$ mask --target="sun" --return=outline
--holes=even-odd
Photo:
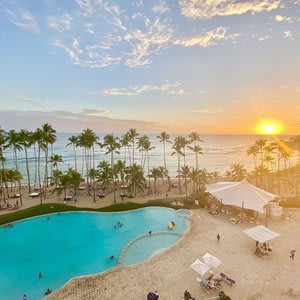
[[[269,120],[265,119],[258,122],[255,129],[258,134],[265,135],[277,135],[281,133],[283,129],[283,127],[281,123],[279,121],[275,120],[267,119]]]

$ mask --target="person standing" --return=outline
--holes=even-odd
[[[217,234],[217,239],[218,243],[220,239],[220,235],[218,234]]]
[[[290,257],[293,261],[295,256],[296,250],[291,250],[290,253]]]

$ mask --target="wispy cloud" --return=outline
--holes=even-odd
[[[113,57],[108,54],[101,52],[101,46],[86,46],[82,49],[79,44],[79,40],[73,37],[71,45],[64,44],[59,40],[54,40],[53,45],[63,49],[68,55],[73,63],[80,66],[84,67],[95,68],[103,68],[112,65],[120,63],[121,57]]]
[[[168,21],[168,19],[161,21],[158,17],[153,21],[146,17],[145,24],[146,29],[142,30],[137,28],[127,32],[123,39],[129,43],[131,49],[127,54],[128,58],[126,60],[125,64],[130,67],[133,67],[149,65],[151,62],[151,56],[161,54],[162,49],[166,48],[170,41],[173,36],[173,29],[171,25]]]
[[[293,32],[291,31],[285,31],[284,33],[284,37],[287,38],[292,39],[293,37]]]
[[[221,108],[201,108],[197,109],[193,109],[188,112],[194,113],[198,113],[211,114],[219,113],[223,111],[223,109]]]
[[[39,26],[33,15],[32,15],[30,11],[20,8],[14,7],[14,11],[6,7],[2,7],[7,16],[10,22],[12,23],[19,28],[25,30],[30,31],[35,33],[39,33]]]
[[[88,16],[94,13],[95,9],[94,8],[94,4],[93,6],[92,0],[75,0],[76,2],[79,6],[82,11],[82,12],[84,16]]]
[[[280,0],[248,0],[250,1],[235,0],[179,0],[181,11],[183,15],[189,18],[194,18],[207,19],[211,18],[215,16],[221,16],[240,15],[249,12],[256,13],[264,11],[270,11],[275,9],[279,7]]]
[[[206,47],[216,45],[221,41],[231,40],[235,40],[238,38],[239,34],[227,34],[227,28],[223,27],[219,27],[215,29],[207,32],[201,35],[193,37],[182,39],[177,39],[174,44],[181,45],[186,47],[197,46]]]
[[[290,23],[294,22],[294,18],[280,15],[276,15],[274,19],[279,22],[281,22],[286,21]]]
[[[267,40],[271,38],[271,35],[264,35],[266,36],[262,36],[258,38],[259,41],[263,41]]]
[[[165,0],[161,0],[154,4],[153,8],[152,6],[152,11],[155,13],[159,14],[163,14],[169,11],[170,9],[167,5],[166,1]]]
[[[89,108],[87,109],[83,109],[80,113],[81,115],[92,116],[103,116],[112,117],[112,113],[109,111],[105,109],[93,108]]]
[[[48,107],[42,103],[38,101],[35,101],[23,96],[17,96],[16,99],[21,102],[27,104],[32,107],[35,108],[39,108],[48,109]]]
[[[55,16],[51,16],[47,17],[47,23],[49,28],[62,32],[66,31],[71,30],[73,21],[72,17],[67,13],[57,17]]]
[[[171,83],[167,83],[169,82],[159,85],[150,85],[148,84],[136,86],[131,86],[128,88],[114,88],[106,89],[102,91],[102,94],[108,96],[135,96],[151,92],[157,92],[166,93],[173,96],[179,95],[183,95],[185,91],[184,90],[184,89],[180,87],[180,83],[177,82]]]

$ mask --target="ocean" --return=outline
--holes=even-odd
[[[203,154],[198,156],[199,164],[199,169],[206,169],[210,172],[215,171],[219,172],[222,176],[232,165],[238,163],[243,165],[249,171],[254,170],[254,164],[253,157],[247,155],[247,149],[254,144],[257,140],[263,138],[273,142],[273,137],[252,135],[201,135],[202,142],[197,142],[203,149]],[[63,163],[59,163],[58,168],[63,171],[75,166],[73,150],[73,145],[65,146],[69,143],[68,138],[73,135],[80,135],[77,133],[57,133],[57,140],[53,145],[53,153],[61,155],[63,159]],[[157,138],[157,133],[149,135],[151,145],[155,147],[149,154],[150,168],[156,167],[164,165],[163,152],[163,145]],[[166,143],[166,164],[171,177],[175,177],[177,169],[177,155],[171,156],[173,151],[171,143]],[[26,173],[25,155],[23,150],[18,153],[18,163],[19,169],[23,177],[23,181],[25,184],[27,176]],[[100,160],[106,160],[110,163],[110,155],[105,155],[105,149],[101,149],[97,145],[95,148],[95,161],[97,166]],[[5,164],[5,168],[14,168],[11,149],[5,149],[4,154],[6,159]],[[186,164],[191,167],[195,167],[195,154],[188,149],[186,151]],[[29,164],[31,171],[31,177],[33,180],[34,164],[34,153],[33,149],[28,149]],[[82,171],[82,150],[77,147],[77,163],[78,171]],[[135,163],[141,163],[142,154],[139,150],[135,150]],[[124,160],[124,150],[120,149],[120,153],[114,155],[116,161],[119,159]],[[106,134],[97,134],[100,139],[99,141],[103,143],[103,138]],[[173,142],[177,134],[172,134],[169,139]],[[281,139],[285,140],[289,140],[290,136],[282,136]],[[296,162],[296,152],[292,160],[292,164]],[[43,166],[44,159],[43,157],[44,153],[42,152],[41,166]],[[183,156],[181,159],[181,165],[183,165]],[[188,138],[188,135],[180,134]],[[127,160],[129,165],[128,156],[127,152]]]

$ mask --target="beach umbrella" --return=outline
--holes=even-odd
[[[237,206],[242,208],[254,210],[258,212],[263,213],[264,211],[264,207],[267,205],[269,201],[273,200],[278,197],[277,195],[270,193],[255,186],[249,183],[246,178],[239,182],[222,182],[211,184],[206,185],[206,191],[214,196],[221,201],[222,204],[229,205]]]
[[[202,258],[206,265],[211,266],[209,267],[217,268],[221,263],[221,261],[219,259],[212,255],[208,253],[206,253]]]
[[[202,262],[201,262],[198,258],[195,262],[190,265],[190,267],[202,276],[203,276],[210,270],[210,266],[209,266]]]
[[[252,238],[256,241],[263,243],[280,236],[280,234],[273,231],[269,229],[262,225],[261,225],[248,229],[244,230],[243,232]]]

